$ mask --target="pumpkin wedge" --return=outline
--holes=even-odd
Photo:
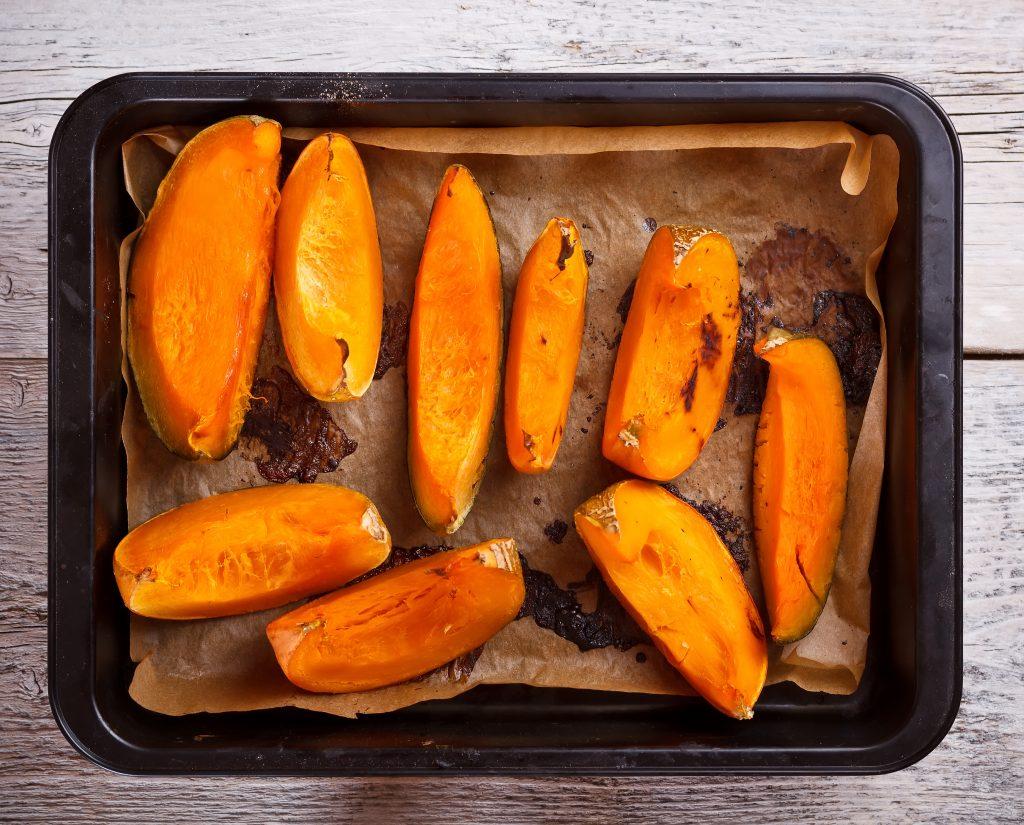
[[[767,676],[767,651],[762,622],[737,565],[712,526],[697,511],[656,484],[636,479],[617,483],[581,505],[575,512],[575,526],[608,586],[668,660],[700,695],[722,712],[738,719],[750,718]]]
[[[181,151],[163,180],[134,247],[127,280],[127,350],[142,403],[154,431],[171,451],[188,459],[224,457],[234,446],[244,419],[269,301],[281,135],[279,123],[256,117],[234,117],[199,132]]]
[[[526,593],[516,543],[511,539],[495,539],[476,545],[446,552],[406,564],[304,605],[270,623],[266,631],[285,676],[298,687],[315,692],[342,693],[368,690],[406,681],[435,669],[483,644],[516,617]]]
[[[455,164],[446,170],[433,206],[416,281],[408,343],[408,457],[414,500],[426,524],[437,534],[451,534],[460,527],[473,502],[481,480],[492,431],[500,374],[502,347],[502,296],[501,271],[496,237],[487,204],[469,169]]]
[[[278,213],[274,275],[274,291],[283,344],[296,379],[311,396],[326,402],[347,401],[364,395],[372,380],[380,347],[383,307],[382,265],[374,211],[365,171],[355,146],[343,135],[328,132],[307,143],[284,184]]]
[[[203,619],[266,609],[336,588],[384,563],[390,552],[391,538],[374,505],[362,494],[339,486],[314,484],[259,487],[215,495],[167,511],[134,528],[119,544],[114,555],[114,573],[125,606],[137,614],[162,619]]]
[[[661,481],[675,478],[692,464],[715,429],[725,399],[739,326],[739,276],[736,256],[727,237],[715,231],[697,227],[663,226],[652,236],[642,264],[618,351],[607,405],[603,439],[604,456],[634,474]]]
[[[848,458],[845,402],[840,373],[830,348],[818,338],[773,328],[765,338],[755,344],[755,353],[770,365],[768,382],[755,440],[753,483],[755,538],[772,637],[779,643],[799,640],[813,628],[827,599],[838,553],[847,492]]]
[[[552,218],[527,255],[520,272],[512,313],[506,369],[504,418],[507,450],[511,464],[520,472],[531,474],[546,472],[553,464],[564,432],[582,341],[588,270],[578,231],[574,223],[567,218]]]

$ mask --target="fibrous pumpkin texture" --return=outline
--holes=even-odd
[[[548,224],[527,255],[520,272],[512,314],[506,370],[504,421],[508,456],[513,466],[522,473],[543,473],[553,465],[564,432],[582,341],[588,270],[578,231],[574,223],[567,218],[554,218]]]
[[[696,691],[720,711],[739,719],[750,718],[767,676],[767,653],[763,624],[738,567],[712,526],[693,508],[654,483],[631,479],[614,485],[576,508],[575,526],[607,585],[672,665]]]
[[[199,133],[182,149],[160,186],[154,204],[135,243],[127,280],[127,351],[143,407],[155,432],[171,451],[185,458],[223,458],[235,445],[246,411],[269,299],[275,218],[279,197],[277,185],[281,131],[278,123],[256,117],[236,117],[216,124]]]
[[[436,533],[449,534],[458,529],[472,505],[482,476],[491,435],[500,376],[502,345],[502,295],[500,262],[495,232],[484,197],[468,169],[454,164],[445,173],[433,206],[417,276],[410,325],[407,366],[409,417],[408,460],[415,502],[427,525]]]
[[[335,589],[383,563],[390,553],[391,538],[372,502],[356,491],[333,485],[313,484],[258,487],[211,496],[156,516],[131,531],[119,544],[114,555],[114,574],[125,605],[136,614],[163,619],[202,619],[262,610]]]
[[[643,261],[617,355],[605,417],[603,448],[604,456],[634,474],[664,482],[679,475],[694,462],[715,429],[725,398],[740,320],[738,264],[732,246],[724,235],[704,228],[663,226],[653,235]]]
[[[848,459],[845,401],[840,374],[831,350],[819,339],[775,329],[755,345],[755,353],[770,364],[770,372],[755,441],[753,485],[755,535],[760,570],[773,639],[778,642],[792,642],[804,636],[814,627],[828,597],[838,552],[847,493]]]
[[[283,188],[278,216],[274,276],[274,290],[283,343],[295,377],[309,394],[323,401],[346,401],[362,396],[372,381],[380,345],[383,308],[382,265],[373,205],[365,171],[355,146],[342,134],[326,133],[309,142],[297,160]]]
[[[342,693],[368,690],[406,681],[429,672],[478,647],[516,617],[525,596],[524,580],[514,540],[505,538],[446,552],[397,567],[296,609],[271,623],[266,630],[279,664],[289,680],[301,688],[316,692]]]

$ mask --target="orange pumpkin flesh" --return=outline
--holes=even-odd
[[[778,642],[792,642],[806,635],[815,624],[827,599],[837,558],[846,499],[848,460],[845,402],[839,370],[830,349],[822,340],[775,329],[755,345],[755,353],[771,365],[755,443],[754,466],[754,524],[759,563],[773,639]]]
[[[144,409],[157,435],[171,451],[185,458],[222,458],[235,445],[246,410],[268,305],[280,154],[280,125],[257,117],[235,117],[201,131],[181,151],[164,179],[135,245],[127,281],[127,328],[128,354]]]
[[[569,407],[582,340],[588,271],[577,228],[570,219],[555,218],[550,221],[527,255],[520,272],[512,314],[506,371],[504,419],[508,457],[518,472],[533,474],[545,472],[551,468],[560,445]]]
[[[739,719],[750,718],[767,676],[767,650],[761,619],[736,564],[712,526],[696,510],[655,484],[631,479],[614,485],[581,505],[575,512],[575,526],[608,586],[668,660],[700,695],[722,712]]]
[[[373,503],[356,491],[333,485],[315,484],[260,487],[215,495],[182,506],[155,517],[132,530],[119,544],[114,555],[115,578],[126,606],[137,614],[162,619],[203,619],[266,609],[339,587],[383,563],[390,553],[391,539]]]
[[[298,608],[271,623],[266,631],[282,670],[291,682],[308,691],[338,693],[368,690],[406,681],[428,672],[482,645],[517,615],[526,592],[515,542],[511,539],[496,539],[473,546],[450,551],[406,564]]]
[[[416,504],[427,525],[436,533],[449,534],[457,530],[472,506],[482,475],[491,435],[500,376],[502,341],[502,287],[497,242],[487,205],[471,173],[464,167],[455,164],[446,171],[433,206],[415,286],[408,345],[409,461],[411,482]]]
[[[714,430],[725,399],[740,319],[738,265],[732,246],[724,235],[710,230],[690,227],[662,226],[652,237],[641,267],[617,356],[607,405],[603,439],[604,456],[634,474],[661,481],[675,478],[691,465]]]
[[[274,290],[283,343],[295,377],[309,394],[323,401],[346,401],[362,396],[372,381],[380,344],[383,307],[382,264],[372,200],[363,165],[353,143],[343,135],[327,133],[309,142],[296,162],[283,188],[278,216],[274,276]]]

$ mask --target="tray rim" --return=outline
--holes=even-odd
[[[109,770],[123,774],[280,775],[411,775],[437,772],[437,766],[421,765],[365,768],[343,765],[324,769],[146,768],[133,763],[133,745],[118,737],[104,724],[96,704],[68,695],[57,660],[59,596],[70,584],[60,569],[57,515],[61,367],[58,316],[74,309],[74,299],[61,290],[59,229],[67,229],[56,206],[61,200],[55,168],[68,151],[86,152],[93,162],[86,187],[91,193],[96,141],[123,109],[152,100],[205,100],[226,104],[244,99],[217,93],[208,97],[160,98],[144,87],[156,84],[168,89],[181,82],[280,84],[350,81],[383,89],[395,84],[459,84],[476,92],[466,97],[414,98],[417,103],[452,101],[510,101],[508,86],[527,87],[534,97],[519,90],[519,100],[547,100],[542,91],[561,90],[560,102],[576,101],[690,103],[729,98],[732,90],[754,93],[759,101],[842,100],[874,103],[890,110],[920,143],[922,130],[944,136],[953,170],[952,291],[942,297],[952,308],[951,318],[922,338],[923,311],[918,312],[918,338],[923,344],[918,376],[924,377],[925,345],[935,333],[953,336],[946,351],[933,353],[946,380],[939,385],[918,386],[917,404],[938,403],[951,410],[952,451],[922,450],[922,436],[917,440],[918,488],[924,500],[925,466],[934,464],[942,487],[933,496],[953,504],[950,535],[937,537],[951,551],[942,558],[918,560],[919,585],[925,563],[943,574],[944,617],[956,643],[951,657],[940,657],[953,682],[939,687],[918,681],[918,693],[908,721],[894,738],[868,748],[849,749],[857,764],[822,767],[788,764],[781,748],[776,761],[757,764],[670,765],[659,759],[646,767],[641,760],[659,749],[596,749],[608,758],[588,765],[536,764],[526,767],[513,757],[502,760],[500,754],[595,753],[595,749],[493,748],[499,758],[485,766],[458,759],[458,748],[447,749],[444,760],[452,765],[445,773],[466,775],[839,774],[878,774],[899,770],[922,759],[940,743],[956,719],[962,690],[962,162],[959,140],[948,117],[932,97],[906,80],[883,74],[788,74],[506,73],[142,72],[118,74],[91,86],[71,103],[54,130],[48,160],[49,272],[48,517],[48,693],[52,714],[65,737],[85,757]],[[89,245],[91,274],[95,259],[90,220],[79,233]],[[595,91],[604,85],[604,94],[597,98],[567,93]],[[90,330],[95,308],[90,298],[85,305]],[[928,667],[922,664],[919,629],[917,673]],[[932,712],[925,699],[938,700],[940,712]],[[282,99],[325,102],[309,95]],[[919,511],[918,520],[922,538],[928,529]],[[928,590],[919,586],[919,599],[929,600]],[[630,97],[620,93],[631,90],[647,93]],[[665,94],[670,86],[687,94]],[[621,96],[607,95],[609,83]],[[78,681],[84,685],[88,676],[78,672]],[[92,358],[86,371],[91,384]],[[940,696],[921,696],[938,689]]]

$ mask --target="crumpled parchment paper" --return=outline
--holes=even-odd
[[[456,160],[469,166],[489,200],[501,249],[507,318],[521,261],[550,216],[573,217],[592,256],[584,341],[565,437],[553,471],[543,476],[520,476],[509,466],[498,416],[482,489],[463,528],[446,542],[456,547],[497,536],[513,535],[532,567],[552,574],[562,587],[584,580],[592,564],[572,527],[559,544],[544,529],[558,520],[571,524],[574,507],[625,474],[600,456],[603,411],[622,322],[618,310],[656,224],[706,224],[728,235],[742,264],[783,225],[826,235],[849,260],[774,286],[777,306],[803,308],[785,324],[808,324],[811,296],[825,288],[865,294],[878,307],[874,273],[896,214],[897,148],[887,136],[868,136],[841,122],[616,128],[533,127],[493,129],[341,129],[358,143],[373,193],[384,263],[386,302],[409,304],[432,199],[445,167]],[[486,682],[671,694],[691,691],[649,644],[622,651],[609,647],[585,652],[524,616],[490,639],[469,675],[448,667],[406,684],[353,695],[313,695],[294,688],[280,673],[263,629],[288,607],[210,621],[164,622],[133,617],[130,654],[138,663],[130,693],[143,707],[169,714],[297,706],[343,715],[386,711],[428,699],[449,697]],[[863,670],[869,625],[870,560],[883,462],[886,384],[883,326],[883,355],[866,405],[850,406],[851,468],[842,544],[830,598],[816,627],[804,640],[772,651],[768,682],[790,680],[809,690],[846,694],[855,690]],[[391,369],[357,402],[329,405],[332,417],[359,446],[336,470],[317,479],[359,489],[377,504],[398,547],[438,543],[415,511],[407,478],[405,369]],[[125,363],[128,394],[123,426],[128,472],[128,512],[131,527],[168,508],[215,493],[264,483],[245,444],[221,462],[187,462],[168,453],[148,427]],[[712,436],[697,462],[674,483],[686,497],[727,507],[746,529],[741,541],[752,561],[744,574],[756,599],[761,600],[750,518],[751,466],[756,414],[739,415],[726,403],[723,428]],[[141,213],[149,209],[169,162],[196,129],[168,126],[136,135],[123,146],[126,187]],[[265,332],[258,377],[287,366],[272,307]],[[285,132],[285,171],[313,131],[290,129]],[[121,273],[124,284],[134,234],[123,243]],[[755,292],[759,285],[741,268],[744,291]],[[580,587],[577,597],[590,610],[594,593]]]

